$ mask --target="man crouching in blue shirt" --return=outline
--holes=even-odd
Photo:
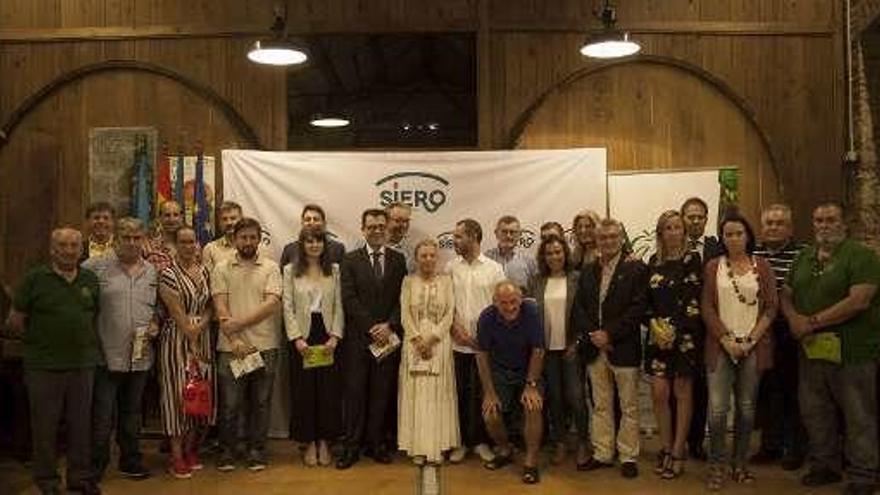
[[[512,461],[512,450],[507,434],[505,419],[516,413],[524,415],[524,434],[526,449],[522,479],[527,485],[540,481],[537,460],[543,426],[542,407],[543,403],[539,383],[543,368],[544,346],[544,333],[535,302],[530,300],[524,302],[521,289],[509,279],[495,285],[493,305],[486,308],[479,318],[477,336],[479,347],[477,362],[484,395],[482,409],[483,416],[488,432],[497,445],[497,455],[485,464],[486,469],[495,470],[503,467]]]

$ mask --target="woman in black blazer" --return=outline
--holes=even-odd
[[[586,404],[584,398],[584,384],[579,356],[576,348],[577,338],[574,327],[569,323],[580,274],[571,268],[569,247],[563,238],[556,235],[549,235],[541,242],[537,255],[539,274],[532,282],[531,292],[535,296],[545,333],[545,378],[548,390],[550,439],[556,446],[552,461],[556,465],[564,461],[565,453],[566,411],[572,412],[578,435],[578,448],[576,462],[579,466],[589,460],[589,434]]]

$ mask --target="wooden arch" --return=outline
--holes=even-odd
[[[548,99],[567,89],[580,80],[622,65],[641,64],[651,64],[669,67],[685,72],[707,83],[734,104],[745,117],[759,137],[768,156],[773,172],[777,179],[779,190],[784,196],[784,190],[779,161],[768,134],[757,121],[756,114],[747,101],[722,80],[708,71],[690,63],[670,57],[657,55],[640,55],[633,57],[605,62],[580,69],[549,88],[536,98],[517,118],[507,136],[505,146],[508,150],[516,148],[523,134],[537,112]]]
[[[219,109],[249,146],[255,149],[263,149],[261,142],[253,129],[231,104],[209,87],[169,68],[143,61],[125,59],[123,60],[109,60],[86,65],[72,70],[56,78],[28,97],[13,111],[0,128],[0,149],[7,143],[16,127],[20,124],[27,114],[36,108],[46,99],[59,91],[67,85],[97,73],[120,70],[144,72],[170,79],[184,86],[212,105]]]

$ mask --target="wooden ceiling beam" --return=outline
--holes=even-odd
[[[270,35],[266,24],[217,26],[203,25],[158,25],[138,27],[115,26],[111,27],[33,28],[0,28],[0,43],[21,43],[147,39],[212,38],[225,37],[254,37]],[[688,21],[684,22],[655,22],[621,23],[620,28],[636,34],[676,34],[766,36],[832,36],[836,31],[837,27],[826,24],[805,24],[770,22],[729,22]],[[326,34],[366,34],[404,32],[458,32],[477,31],[477,21],[462,20],[442,25],[408,26],[405,30],[391,26],[342,26],[319,23],[304,25],[290,25],[289,32],[293,35]],[[586,24],[575,20],[556,20],[544,22],[495,20],[490,22],[489,30],[493,32],[589,33],[599,31],[593,22]]]

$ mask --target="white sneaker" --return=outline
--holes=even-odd
[[[488,462],[495,458],[495,454],[491,447],[485,443],[481,443],[474,448],[474,450],[480,457],[484,462]]]
[[[463,446],[454,449],[450,452],[449,457],[449,461],[452,463],[459,463],[463,461],[467,453],[467,448]]]

